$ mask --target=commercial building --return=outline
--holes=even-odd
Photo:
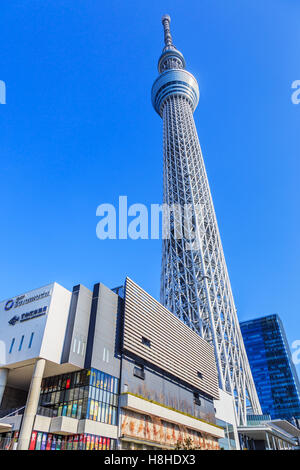
[[[219,389],[213,347],[127,277],[124,286],[112,290],[98,282],[92,291],[81,285],[76,285],[71,292],[56,283],[51,284],[0,303],[0,313],[3,326],[0,331],[0,371],[1,381],[0,448],[9,448],[46,450],[83,449],[90,450],[113,449],[174,449],[187,439],[198,449],[238,448],[238,440],[232,396]]]
[[[282,322],[277,314],[275,314],[240,323],[248,357],[263,413],[271,416],[272,419],[279,419],[288,420],[295,422],[300,419],[300,388],[299,381],[295,367],[293,363],[290,350]]]

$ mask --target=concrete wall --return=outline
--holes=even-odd
[[[86,356],[85,367],[92,367],[116,377],[120,376],[120,358],[117,347],[119,340],[117,332],[119,301],[118,295],[102,284],[97,284],[94,289],[91,314],[90,318],[89,335],[88,341],[89,345]]]
[[[89,327],[92,298],[92,293],[89,289],[82,285],[76,285],[73,289],[67,326],[61,362],[64,363],[70,363],[82,368],[84,368],[86,349]]]
[[[61,359],[67,324],[71,297],[71,292],[60,285],[54,282],[54,284],[51,301],[48,314],[40,353],[39,357],[46,359],[59,364]]]
[[[39,357],[45,329],[50,310],[50,306],[54,290],[54,283],[43,287],[29,291],[23,294],[4,301],[0,303],[1,324],[0,335],[0,367]],[[24,314],[40,309],[46,308],[46,314],[25,321],[21,321]],[[32,332],[34,337],[30,348],[29,346]]]
[[[235,425],[235,418],[234,405],[232,396],[228,393],[220,389],[219,394],[220,392],[220,399],[218,400],[214,400],[214,403],[216,411],[216,418],[220,419],[224,421],[233,425]]]
[[[34,359],[40,357],[44,358],[55,363],[60,363],[61,354],[64,340],[66,327],[68,316],[71,292],[56,283],[53,283],[48,285],[25,293],[2,302],[0,302],[0,312],[2,321],[0,332],[0,367],[12,366],[18,363]]]
[[[108,424],[98,422],[89,420],[80,420],[78,424],[78,427],[77,431],[79,434],[84,433],[93,434],[97,435],[111,438],[116,439],[118,438],[118,428],[119,427]]]
[[[214,404],[216,411],[216,418],[221,420],[233,426],[233,431],[237,449],[239,449],[239,441],[236,423],[234,404],[232,395],[220,389],[219,393],[220,393],[220,400],[214,400]]]

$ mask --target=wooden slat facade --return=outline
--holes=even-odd
[[[214,398],[219,399],[218,379],[213,347],[146,292],[129,278],[126,278],[124,328],[124,350],[136,355]],[[150,341],[150,347],[142,343],[142,336]],[[198,377],[198,372],[202,373],[202,378]]]

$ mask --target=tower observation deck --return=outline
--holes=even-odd
[[[232,394],[235,400],[237,424],[246,424],[246,409],[250,406],[253,414],[260,414],[261,410],[240,329],[228,274],[216,217],[202,154],[193,115],[199,100],[199,89],[195,77],[187,71],[184,57],[174,46],[170,30],[170,17],[166,14],[162,19],[165,45],[158,62],[159,75],[152,86],[152,105],[163,120],[164,188],[164,203],[169,207],[177,207],[170,215],[170,236],[163,239],[161,282],[161,303],[170,310],[206,340],[214,346],[220,388]],[[184,214],[187,207],[192,208],[192,216],[187,224]],[[184,233],[178,234],[176,226],[184,226]]]

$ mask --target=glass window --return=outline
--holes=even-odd
[[[73,396],[74,400],[77,400],[79,397],[79,389],[80,391],[79,387],[77,387],[73,389]]]
[[[86,418],[87,416],[88,403],[88,399],[86,397],[82,402],[82,417]]]
[[[95,385],[95,382],[96,374],[94,369],[91,369],[90,378],[90,385],[93,385],[91,386]]]
[[[59,377],[53,377],[52,380],[52,391],[56,391],[57,390],[58,378]]]
[[[104,380],[103,387],[105,391],[107,388],[107,380],[108,378],[106,374],[104,374]]]
[[[68,403],[67,410],[67,416],[70,417],[71,417],[72,411],[72,403]]]
[[[65,375],[62,376],[61,384],[61,388],[64,389],[66,388],[67,376]]]
[[[78,372],[74,374],[74,385],[76,385],[76,386],[80,384],[80,372]]]
[[[77,409],[78,403],[77,401],[73,401],[72,408],[72,418],[76,418],[77,414]]]
[[[99,371],[97,371],[97,375],[96,386],[98,388],[100,388],[101,382],[101,372]]]
[[[42,438],[43,433],[41,432],[40,431],[37,435],[35,450],[40,450],[41,446]]]
[[[100,388],[103,389],[104,387],[104,374],[105,373],[101,372],[100,379]]]
[[[110,393],[111,389],[111,377],[109,376],[107,376],[107,389]]]
[[[85,370],[43,379],[40,401],[41,406],[47,407],[56,412],[55,415],[64,416],[69,416],[79,419],[85,418],[98,421],[109,423],[116,421],[116,409],[118,402],[118,394],[113,392],[118,391],[119,380],[116,378],[95,369]],[[49,389],[50,393],[46,393]]]
[[[60,391],[62,387],[62,376],[59,376],[57,382],[57,387]]]
[[[101,415],[102,411],[103,403],[100,402],[98,408],[98,412],[97,421],[100,422],[101,422]]]
[[[64,401],[68,402],[69,401],[70,391],[71,390],[66,390],[65,393]]]
[[[105,406],[105,415],[104,422],[107,423],[108,423],[109,413],[109,406],[107,403]]]
[[[73,436],[69,436],[67,440],[67,450],[72,450]]]
[[[94,412],[93,416],[93,420],[96,421],[98,416],[98,409],[99,405],[98,401],[95,401]]]
[[[116,425],[117,409],[118,408],[113,407],[112,410],[112,423],[110,424]]]
[[[83,401],[82,400],[78,400],[77,415],[77,419],[81,419],[82,415],[82,405]]]
[[[108,406],[108,411],[107,422],[108,424],[112,424],[112,406]]]
[[[117,378],[114,378],[114,390],[113,390],[116,395],[118,392],[118,382],[119,382]]]
[[[62,439],[61,446],[61,450],[66,450],[67,444],[67,436],[64,436]]]

